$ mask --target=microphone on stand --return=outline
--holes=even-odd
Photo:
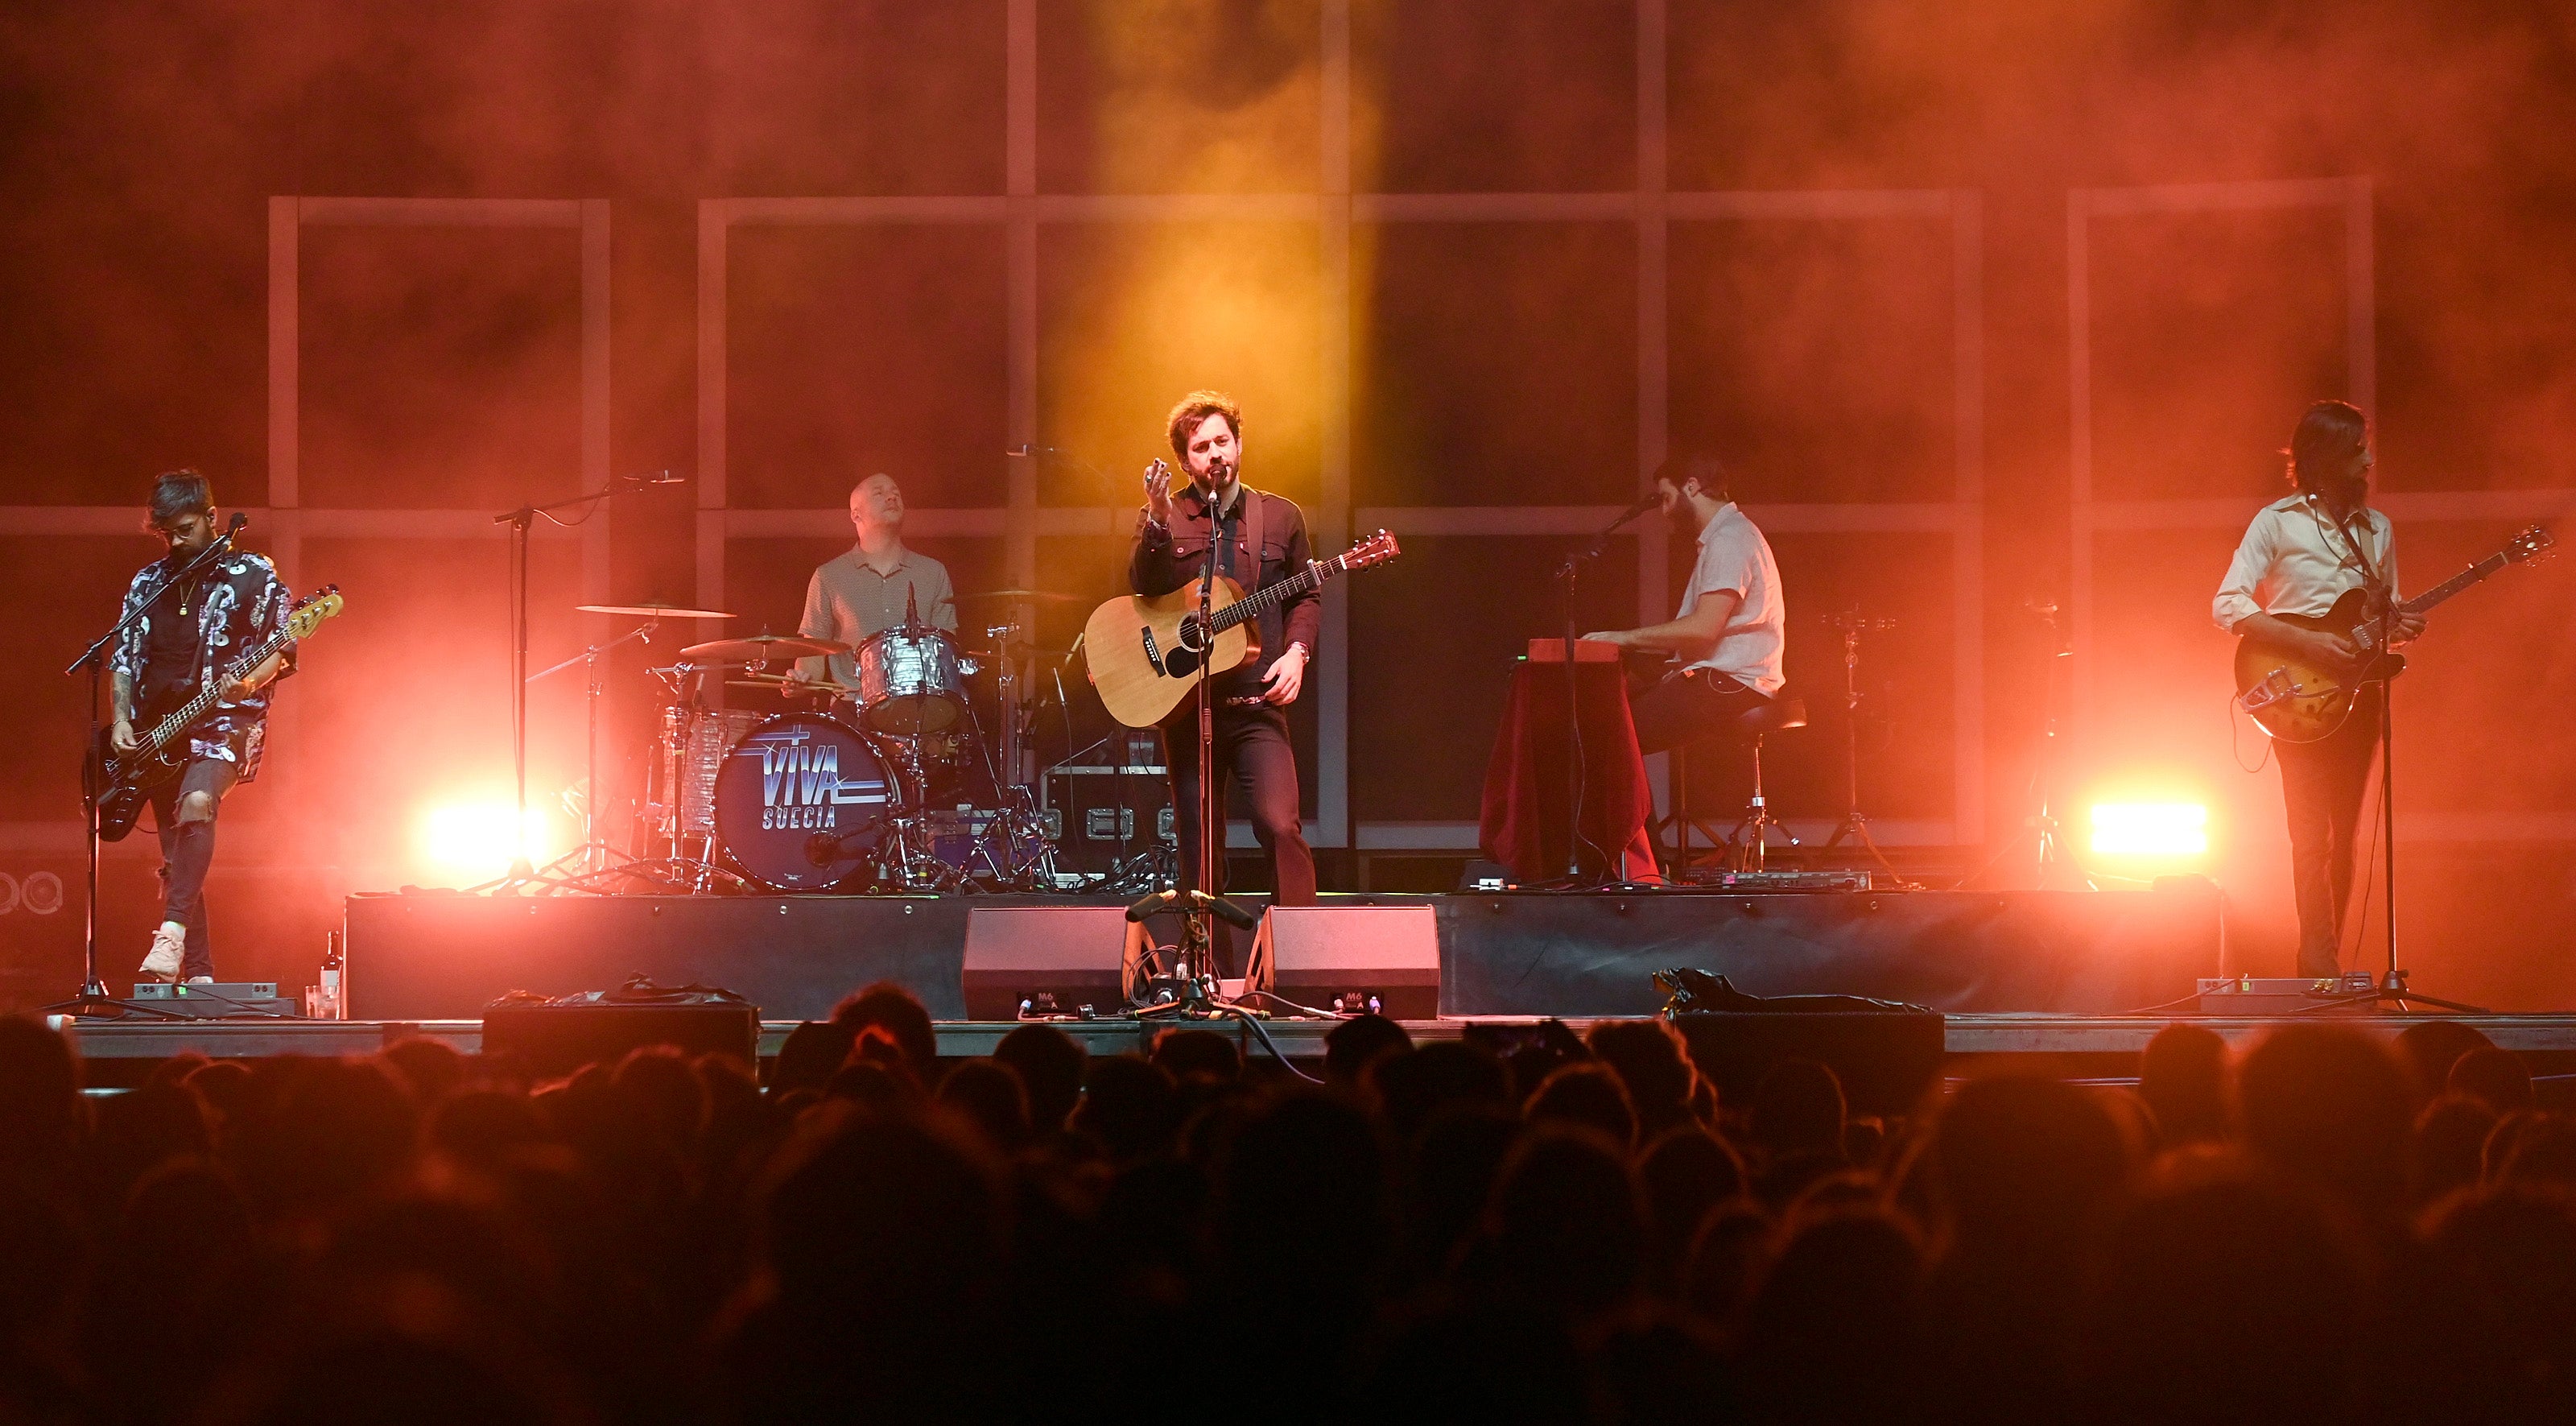
[[[667,485],[685,483],[687,479],[685,475],[668,469],[626,476],[630,483],[644,485]]]
[[[1661,492],[1649,492],[1631,505],[1608,527],[1610,531],[1615,531],[1640,516],[1659,507],[1662,502]]]

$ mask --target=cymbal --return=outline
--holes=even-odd
[[[682,651],[683,656],[692,660],[735,662],[767,662],[781,659],[851,653],[851,645],[835,640],[764,634],[740,638],[712,641],[686,647]]]
[[[972,601],[1030,602],[1069,603],[1078,602],[1078,596],[1054,591],[1027,589],[1001,589],[953,595],[954,601],[962,603]]]
[[[700,619],[730,619],[738,616],[725,612],[687,608],[656,602],[647,602],[642,604],[628,605],[587,604],[576,606],[577,611],[593,613],[648,618],[662,617]]]

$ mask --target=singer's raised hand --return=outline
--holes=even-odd
[[[1146,468],[1143,478],[1144,493],[1151,521],[1169,527],[1172,510],[1171,503],[1172,469],[1164,462],[1157,458]]]

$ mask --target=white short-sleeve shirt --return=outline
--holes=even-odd
[[[1687,617],[1703,594],[1733,592],[1739,601],[1711,654],[1688,667],[1709,669],[1735,678],[1766,696],[1776,695],[1785,682],[1782,672],[1785,611],[1775,559],[1765,537],[1733,502],[1722,505],[1699,534],[1697,557],[1676,616]]]

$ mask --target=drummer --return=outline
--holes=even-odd
[[[906,506],[898,484],[889,474],[873,473],[850,492],[848,511],[858,540],[853,548],[818,567],[810,578],[800,629],[803,635],[855,644],[905,620],[909,600],[922,623],[953,634],[958,625],[951,577],[942,562],[906,548],[901,535]],[[832,681],[855,686],[858,675],[851,654],[836,654],[827,661]],[[809,682],[825,676],[825,658],[801,658],[789,678]]]

